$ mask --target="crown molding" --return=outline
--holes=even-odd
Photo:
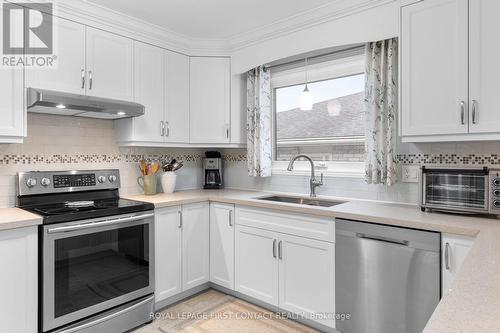
[[[255,44],[303,30],[351,15],[401,0],[335,0],[321,6],[313,8],[305,12],[280,20],[245,33],[233,36],[228,41],[228,45],[233,52]]]
[[[159,46],[170,50],[188,55],[197,55],[226,56],[236,51],[261,42],[289,34],[373,8],[401,0],[334,0],[324,5],[312,8],[299,14],[289,17],[241,34],[235,35],[227,39],[207,39],[193,38],[134,17],[85,0],[5,0],[9,2],[36,3],[46,2],[55,4],[54,9],[55,15],[84,24],[105,30],[137,40]]]

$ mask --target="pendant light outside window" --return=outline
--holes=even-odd
[[[307,83],[308,83],[308,77],[307,73],[308,67],[308,60],[309,59],[305,58],[305,86],[303,92],[301,93],[300,100],[300,109],[304,111],[308,111],[312,110],[313,104],[313,97],[310,91],[309,90]]]

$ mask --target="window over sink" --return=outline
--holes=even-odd
[[[273,94],[273,122],[274,128],[273,173],[286,172],[286,167],[291,158],[298,154],[306,154],[312,157],[315,162],[316,170],[336,175],[361,176],[364,172],[365,144],[365,118],[364,89],[365,81],[363,48],[359,47],[323,57],[314,57],[315,61],[310,61],[307,67],[308,87],[312,97],[312,109],[308,111],[300,109],[300,100],[304,87],[306,67],[304,63],[299,66],[278,65],[271,68],[271,82]],[[308,161],[299,161],[295,170],[299,173],[309,172]]]

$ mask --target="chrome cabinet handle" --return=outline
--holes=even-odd
[[[170,132],[169,126],[169,122],[167,121],[165,121],[166,131],[166,135],[164,135],[168,137]]]
[[[229,226],[231,227],[233,226],[232,217],[233,210],[229,210]]]
[[[450,245],[451,244],[447,243],[445,245],[445,266],[446,270],[450,270],[449,253]]]
[[[229,126],[230,125],[226,124],[226,138],[229,138]]]
[[[273,257],[276,258],[277,258],[276,253],[276,245],[277,241],[275,238],[273,241]]]
[[[85,69],[81,69],[81,88],[84,89],[85,87]]]
[[[93,86],[93,75],[92,71],[89,71],[89,90],[92,90]]]
[[[165,126],[164,121],[160,121],[160,134],[161,136],[165,136]]]
[[[464,125],[465,125],[465,103],[466,102],[462,101],[460,103],[460,110],[461,124]]]
[[[475,124],[476,124],[476,122],[477,102],[476,100],[472,100],[472,123]]]
[[[178,228],[183,228],[183,222],[182,211],[179,210],[178,212],[179,216],[179,224]]]
[[[280,261],[283,257],[282,256],[282,241],[280,240],[278,244],[278,254]]]

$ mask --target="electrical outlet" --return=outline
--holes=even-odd
[[[417,183],[419,180],[419,173],[420,167],[415,165],[405,165],[403,166],[402,167],[402,182],[411,183]]]

